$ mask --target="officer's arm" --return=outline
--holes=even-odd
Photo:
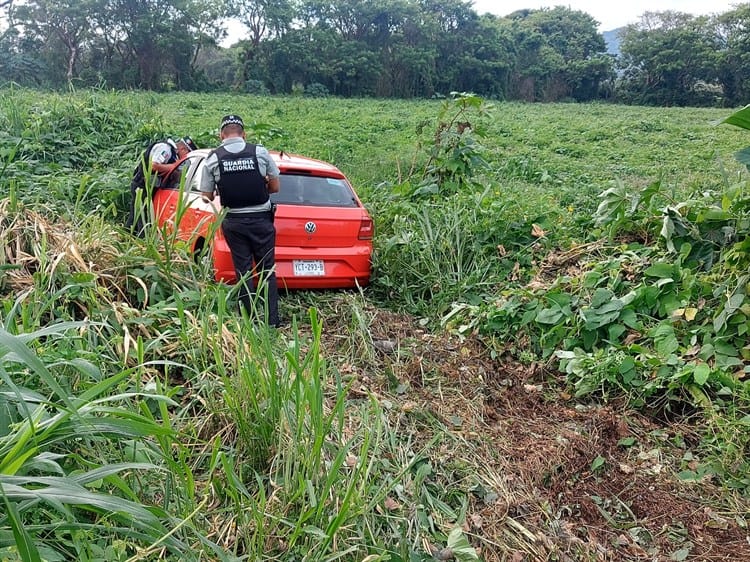
[[[213,153],[206,158],[204,166],[205,167],[204,172],[201,177],[201,180],[199,188],[201,192],[202,197],[210,201],[213,201],[215,196],[216,178],[214,173],[218,166],[218,161]]]
[[[272,177],[274,178],[267,177],[266,182],[269,194],[279,192],[280,186],[280,182],[279,177]]]
[[[277,165],[268,152],[264,147],[260,146],[258,147],[259,153],[259,157],[263,158],[265,162],[265,176],[266,186],[269,194],[278,193],[280,189],[279,170]]]
[[[160,174],[164,174],[169,172],[173,170],[175,165],[174,163],[160,163],[152,162],[152,171]]]

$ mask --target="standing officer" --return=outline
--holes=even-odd
[[[269,194],[279,192],[279,169],[264,146],[246,143],[243,119],[237,115],[232,114],[223,117],[220,126],[221,145],[210,153],[205,162],[206,172],[203,176],[200,188],[206,198],[212,200],[217,189],[221,199],[221,205],[228,209],[221,227],[230,250],[238,281],[242,284],[239,295],[240,301],[250,315],[254,309],[264,312],[267,323],[275,327],[279,326],[277,281],[275,271],[275,232],[272,207]],[[258,279],[251,279],[254,262]]]

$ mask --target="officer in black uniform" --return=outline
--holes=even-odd
[[[224,117],[220,125],[221,145],[210,153],[205,162],[206,173],[202,177],[201,190],[207,199],[212,200],[217,189],[221,199],[221,205],[228,210],[222,223],[222,231],[230,249],[238,282],[242,284],[239,295],[240,301],[247,312],[262,311],[269,325],[279,326],[277,282],[275,271],[275,229],[273,221],[273,212],[269,194],[279,192],[279,169],[264,146],[246,143],[243,119],[233,114]],[[253,263],[256,267],[257,279],[252,279]]]

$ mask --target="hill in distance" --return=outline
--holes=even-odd
[[[621,27],[611,30],[602,32],[605,42],[607,49],[607,53],[619,56],[620,52],[620,39],[619,34],[625,27]]]

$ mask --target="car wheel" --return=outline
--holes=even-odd
[[[204,256],[205,244],[205,239],[201,237],[197,239],[193,247],[192,255],[195,263],[199,263],[203,260]]]

